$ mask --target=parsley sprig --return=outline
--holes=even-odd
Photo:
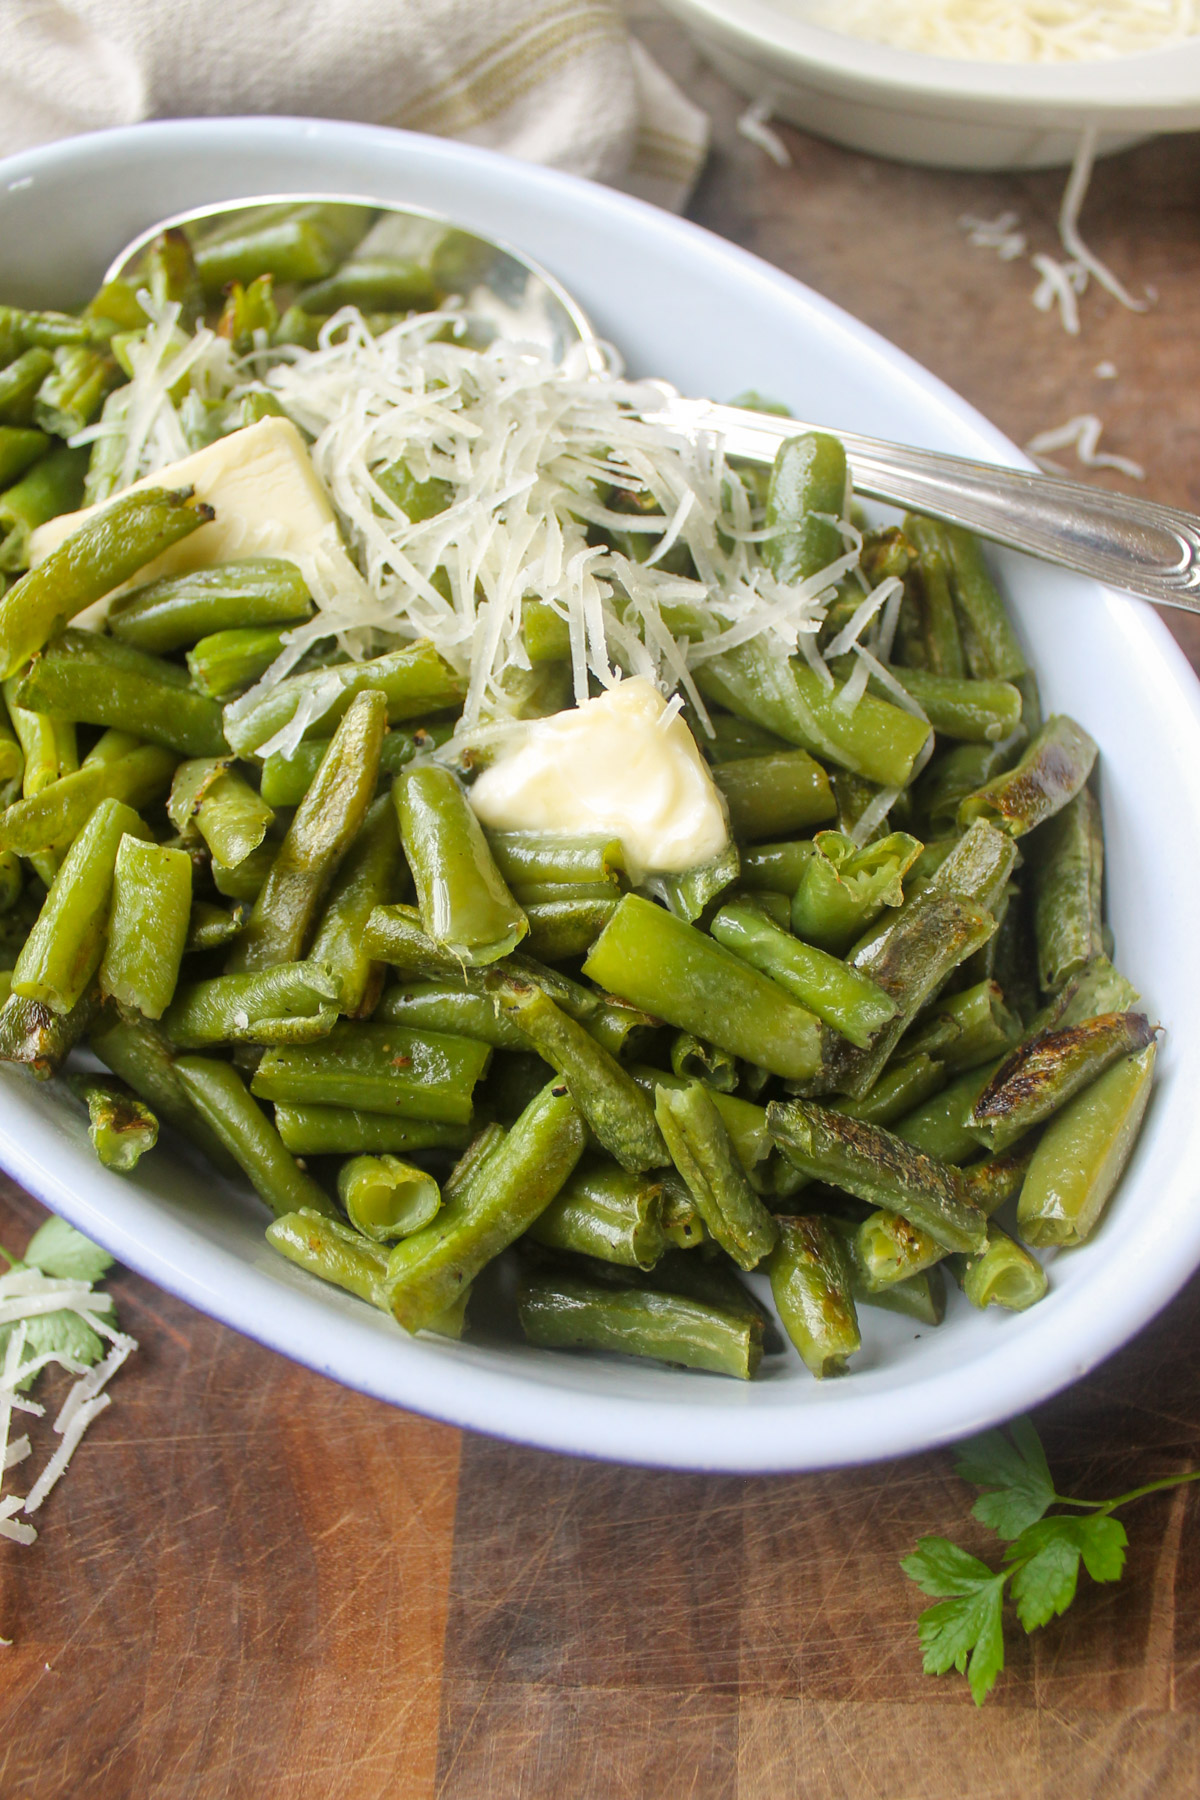
[[[900,1563],[906,1575],[937,1603],[920,1614],[918,1628],[926,1674],[942,1675],[952,1668],[966,1676],[977,1705],[982,1705],[1004,1666],[1004,1603],[1007,1589],[1022,1628],[1029,1634],[1064,1612],[1076,1596],[1080,1564],[1095,1582],[1116,1581],[1123,1572],[1128,1535],[1113,1512],[1147,1495],[1200,1480],[1200,1469],[1166,1477],[1102,1502],[1057,1494],[1041,1441],[1031,1421],[1023,1417],[1005,1431],[991,1430],[963,1444],[955,1468],[962,1479],[983,1490],[971,1509],[974,1516],[1006,1543],[999,1571],[940,1536],[921,1537],[915,1551]],[[1051,1507],[1076,1509],[1073,1513],[1049,1512]]]

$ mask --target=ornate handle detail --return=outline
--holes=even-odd
[[[855,489],[862,495],[940,517],[970,529],[995,542],[1092,577],[1154,603],[1200,613],[1200,518],[1167,506],[1057,478],[838,432],[849,457]],[[772,461],[782,441],[799,432],[822,428],[676,395],[661,383],[664,407],[653,415],[689,433],[720,432],[730,454],[756,461]]]

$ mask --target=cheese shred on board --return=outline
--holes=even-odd
[[[89,1424],[111,1403],[106,1384],[137,1347],[135,1340],[115,1327],[112,1299],[94,1285],[113,1259],[59,1218],[50,1218],[33,1236],[22,1260],[1,1252],[11,1265],[0,1278],[0,1537],[28,1546],[38,1538],[36,1528],[24,1521],[40,1508],[65,1471]],[[8,1472],[26,1463],[34,1453],[28,1435],[12,1438],[14,1414],[42,1418],[46,1407],[28,1393],[42,1371],[53,1365],[76,1377],[52,1423],[59,1442],[23,1495],[6,1491]]]
[[[513,695],[534,678],[522,628],[529,604],[543,602],[565,629],[576,702],[631,675],[650,678],[664,694],[683,693],[703,725],[708,717],[690,671],[699,661],[758,635],[807,660],[833,685],[816,640],[836,584],[856,566],[861,540],[853,526],[840,520],[846,553],[805,583],[779,584],[752,551],[767,534],[752,487],[727,463],[717,436],[691,441],[652,418],[662,398],[655,386],[623,380],[614,355],[604,376],[502,340],[480,350],[459,340],[462,320],[452,312],[416,315],[375,336],[350,307],[326,321],[316,349],[275,350],[224,368],[226,401],[265,390],[307,437],[313,467],[333,506],[352,562],[332,529],[295,556],[317,605],[314,617],[288,634],[283,651],[258,684],[226,709],[232,725],[309,654],[332,639],[347,656],[360,660],[425,637],[468,683],[460,732],[517,712]],[[146,357],[134,375],[129,406],[142,422],[134,478],[157,474],[195,443],[180,420],[165,424],[156,414],[174,410],[163,366]],[[291,751],[332,700],[317,682],[288,726],[259,751]],[[170,375],[184,354],[170,305],[158,310],[157,338]],[[685,546],[699,579],[672,572],[674,546]],[[861,630],[889,596],[864,611]],[[599,529],[623,547],[595,542]],[[858,632],[841,647],[859,651]]]

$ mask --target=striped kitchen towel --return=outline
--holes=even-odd
[[[452,136],[607,182],[674,210],[684,205],[705,156],[708,121],[628,34],[619,0],[0,0],[0,155],[78,132],[160,118],[266,113],[350,119]]]

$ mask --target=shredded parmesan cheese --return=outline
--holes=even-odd
[[[738,119],[737,128],[739,134],[759,147],[780,167],[791,167],[791,157],[782,139],[771,127],[772,103],[769,98],[760,98],[745,109]]]
[[[1028,454],[1047,472],[1061,474],[1068,472],[1050,456],[1053,451],[1072,448],[1081,464],[1094,468],[1111,468],[1137,480],[1145,479],[1145,471],[1141,464],[1124,456],[1098,451],[1098,445],[1103,427],[1098,415],[1084,414],[1073,418],[1062,425],[1039,433],[1025,445]]]

